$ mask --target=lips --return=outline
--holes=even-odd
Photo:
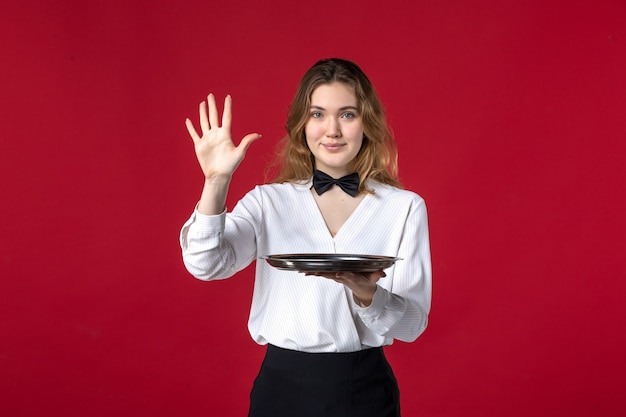
[[[326,143],[328,144],[323,144],[323,147],[329,151],[335,151],[339,150],[345,146],[345,144],[333,143]]]

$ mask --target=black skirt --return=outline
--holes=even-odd
[[[396,379],[381,347],[348,353],[307,353],[283,349],[269,344],[260,372],[255,381],[251,394],[249,417],[400,417],[399,391]]]

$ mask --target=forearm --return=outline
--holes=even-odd
[[[218,215],[225,211],[225,202],[231,178],[231,176],[216,176],[211,178],[205,178],[202,193],[197,208],[198,212],[205,215]]]

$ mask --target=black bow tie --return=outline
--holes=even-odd
[[[342,177],[338,179],[333,178],[327,174],[319,170],[315,170],[313,178],[313,187],[319,196],[336,184],[345,192],[353,197],[357,195],[360,182],[358,173],[353,173]]]

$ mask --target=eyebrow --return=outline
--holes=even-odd
[[[351,110],[359,111],[358,110],[358,108],[354,106],[346,106],[339,108],[340,111]],[[327,110],[326,109],[320,106],[314,105],[313,106],[312,104],[311,109],[323,110]]]

